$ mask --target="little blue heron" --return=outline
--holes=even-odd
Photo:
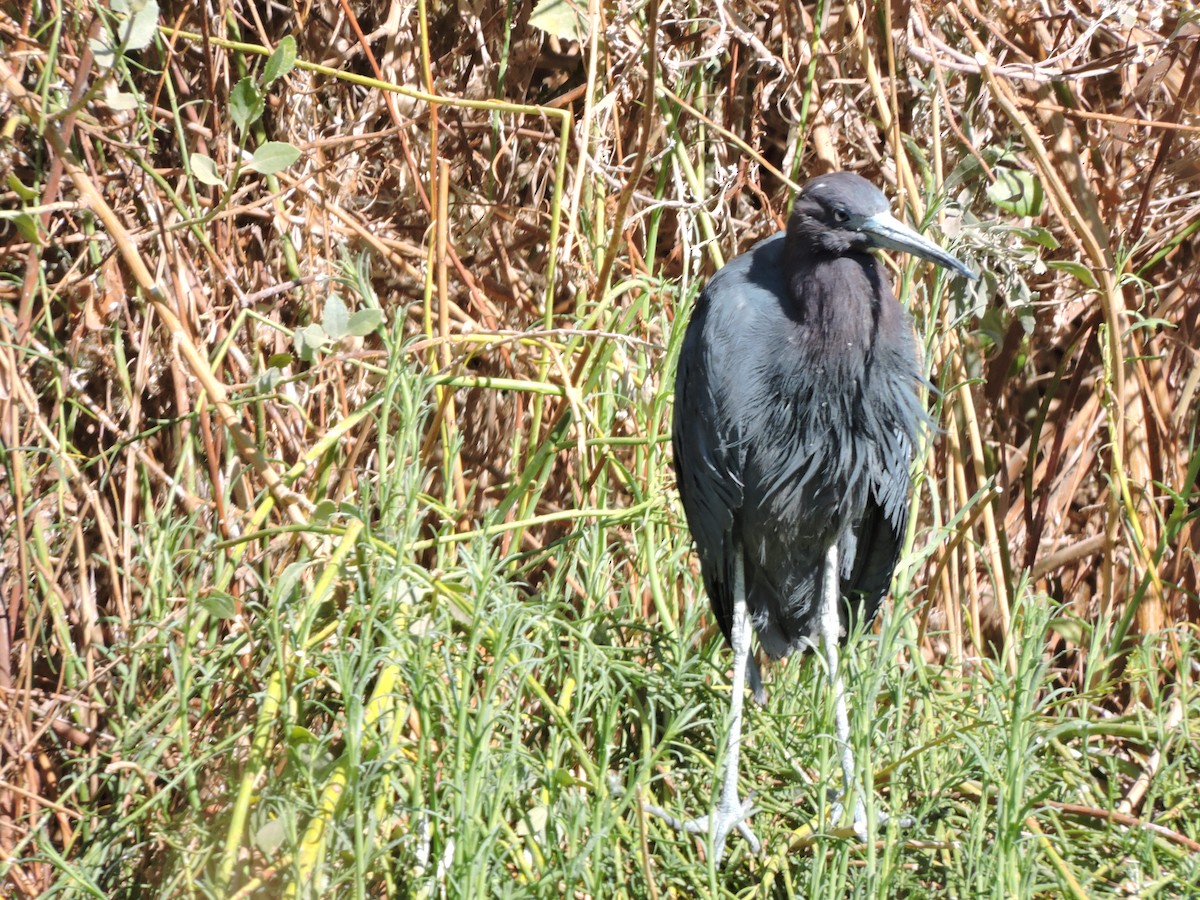
[[[712,610],[734,652],[732,688],[722,790],[713,816],[682,822],[657,807],[646,807],[683,831],[711,834],[718,862],[728,835],[736,828],[757,852],[760,844],[748,824],[752,805],[739,799],[737,780],[745,676],[760,703],[765,702],[761,676],[750,648],[752,627],[763,650],[774,659],[819,644],[824,652],[834,696],[836,733],[843,772],[843,797],[851,796],[855,772],[842,679],[838,667],[839,643],[859,619],[870,623],[887,593],[907,526],[912,451],[925,415],[918,393],[922,378],[910,319],[893,295],[883,266],[869,251],[876,247],[912,253],[973,280],[978,277],[964,264],[893,217],[883,194],[861,176],[843,171],[810,180],[797,195],[786,231],[764,240],[720,270],[704,288],[686,331],[678,362],[673,429],[674,464],[686,518],[695,541]],[[865,808],[860,797],[854,805],[854,832],[866,836]]]

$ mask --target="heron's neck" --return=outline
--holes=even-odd
[[[804,342],[809,353],[839,364],[848,361],[867,362],[872,355],[877,336],[883,298],[890,297],[890,288],[884,283],[878,262],[868,251],[856,250],[834,254],[824,252],[810,243],[789,241],[786,263],[788,316],[805,335]]]
[[[796,235],[789,231],[786,238],[784,261],[789,296],[794,306],[793,313],[802,318],[818,314],[831,325],[843,315],[858,318],[870,315],[880,297],[890,294],[890,289],[883,281],[878,261],[868,250],[845,246],[828,247],[803,235]]]

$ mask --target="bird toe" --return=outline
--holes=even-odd
[[[761,853],[762,844],[750,827],[747,821],[756,810],[751,796],[744,801],[727,804],[721,803],[713,815],[684,820],[676,818],[660,807],[646,803],[642,804],[645,811],[663,820],[676,831],[703,836],[711,834],[714,858],[720,864],[729,835],[736,831],[744,838],[754,854]]]

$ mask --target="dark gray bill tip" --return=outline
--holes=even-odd
[[[980,281],[981,275],[959,260],[955,257],[949,256],[949,261],[943,265],[973,283]]]
[[[881,212],[864,219],[858,226],[859,230],[868,235],[875,247],[909,253],[946,268],[974,282],[979,280],[980,275],[929,239],[906,226],[888,212]]]

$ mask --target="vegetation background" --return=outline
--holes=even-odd
[[[1200,696],[1197,688],[1200,250],[1200,24],[1194,3],[1143,0],[748,2],[665,0],[303,1],[0,3],[0,480],[0,880],[4,897],[1194,896],[1200,875]],[[724,724],[728,655],[710,624],[673,487],[669,448],[672,372],[684,322],[700,286],[726,260],[784,224],[795,182],[840,167],[884,185],[899,211],[985,274],[976,290],[903,257],[891,263],[926,353],[935,426],[921,455],[912,530],[888,614],[848,652],[853,726],[873,827],[864,844],[825,822],[838,769],[821,666],[798,659],[771,668],[768,705],[749,712],[741,790],[756,793],[761,857],[736,838],[720,870],[704,846],[641,812],[644,799],[690,815],[709,809]]]

